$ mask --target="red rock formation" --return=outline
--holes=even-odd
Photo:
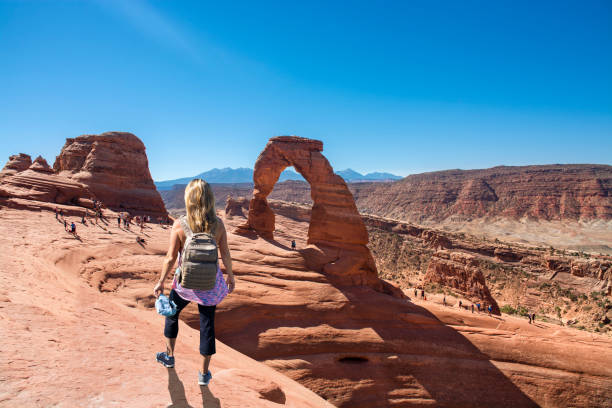
[[[501,166],[482,170],[451,170],[413,175],[392,183],[368,183],[350,184],[359,210],[387,217],[418,222],[429,220],[439,221],[452,217],[460,219],[489,216],[516,218],[526,217],[549,220],[560,219],[612,219],[612,165],[557,165],[510,167]]]
[[[156,189],[150,174],[144,145],[141,140],[131,133],[119,132],[109,132],[98,135],[85,135],[74,138],[68,138],[60,154],[56,159],[54,166],[55,171],[63,176],[88,186],[93,195],[107,207],[115,210],[146,214],[154,216],[163,216],[167,215],[162,199]]]
[[[483,275],[479,268],[478,260],[472,255],[461,252],[453,252],[445,250],[441,250],[434,253],[427,270],[424,280],[429,283],[434,283],[454,289],[473,302],[492,306],[492,312],[497,315],[501,314],[497,302],[493,299],[487,286]]]
[[[437,249],[447,249],[452,248],[452,244],[450,240],[444,235],[435,231],[431,230],[424,230],[421,234],[421,236],[426,243],[427,243],[429,247]]]
[[[16,170],[25,168],[29,160],[29,156],[23,154],[18,156],[11,156],[6,168],[10,166],[9,170],[1,180],[0,189],[0,202],[4,205],[15,208],[26,208],[39,210],[45,206],[30,201],[77,206],[88,206],[82,204],[93,196],[84,184],[75,181],[63,176],[58,175],[50,168],[45,159],[40,156],[24,170]],[[78,211],[79,215],[83,213],[82,209]]]
[[[22,171],[26,170],[32,165],[32,161],[30,156],[21,152],[20,154],[10,156],[8,161],[0,173],[0,180],[4,177],[10,176]]]
[[[355,205],[353,198],[344,180],[333,172],[331,165],[321,153],[323,146],[321,141],[292,136],[272,137],[257,159],[254,170],[254,190],[249,209],[247,226],[264,238],[272,240],[275,226],[275,216],[267,201],[267,197],[272,191],[282,171],[292,165],[310,184],[313,202],[307,242],[310,246],[302,251],[312,269],[319,270],[336,278],[338,283],[354,285],[369,285],[381,290],[391,290],[378,278],[374,262],[367,246],[368,238],[367,232]],[[244,225],[236,231],[244,234]]]
[[[54,170],[49,166],[47,162],[42,156],[38,156],[29,168],[31,170],[43,173],[54,173]]]
[[[228,196],[226,202],[225,211],[226,217],[232,217],[236,216],[243,217],[245,216],[243,210],[248,210],[249,201],[246,197],[239,197],[236,199],[234,199],[230,196]]]

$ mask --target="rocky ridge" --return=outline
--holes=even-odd
[[[136,215],[167,216],[164,204],[151,179],[144,145],[134,134],[119,132],[109,132],[99,135],[86,135],[68,139],[52,169],[45,159],[39,156],[32,162],[30,156],[23,154],[11,156],[0,174],[0,204],[8,207],[36,209],[51,208],[57,205],[67,206],[64,211],[85,215],[87,208],[93,208],[93,200],[101,201],[105,207],[119,211],[126,211]]]
[[[612,219],[612,166],[604,165],[586,164],[580,165],[503,166],[480,170],[452,170],[412,175],[393,183],[366,184],[351,186],[358,206],[362,212],[413,222],[440,221],[449,218],[463,219],[500,216],[516,219],[524,217],[543,220]]]

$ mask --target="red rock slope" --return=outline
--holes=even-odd
[[[153,281],[158,276],[170,230],[158,225],[148,225],[141,237],[146,239],[144,246],[137,244],[134,233],[117,227],[115,222],[82,225],[79,217],[67,217],[68,222],[76,221],[78,238],[64,231],[62,222],[55,219],[52,211],[29,211],[2,208],[0,213],[0,331],[4,358],[0,362],[0,406],[5,407],[192,407],[218,408],[223,407],[332,407],[329,403],[299,384],[265,365],[257,362],[218,341],[217,352],[212,361],[213,380],[208,387],[198,387],[197,382],[199,333],[182,324],[176,348],[176,369],[167,369],[155,362],[155,353],[164,349],[163,318],[151,310]],[[113,213],[106,211],[106,217],[113,218]]]
[[[547,220],[612,219],[612,165],[554,165],[511,167],[502,166],[481,170],[452,170],[412,175],[394,183],[356,184],[351,186],[360,210],[387,217],[415,221],[434,220],[438,221],[451,217],[466,218],[499,216],[513,218],[528,217]]]

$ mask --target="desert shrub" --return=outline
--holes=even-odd
[[[505,305],[500,308],[500,312],[512,315],[516,314],[517,311],[512,306],[508,305]]]
[[[524,307],[522,306],[518,306],[518,309],[517,307],[516,312],[518,315],[525,316],[528,314],[528,310]]]
[[[561,318],[561,308],[559,306],[555,306],[555,311],[558,318]]]

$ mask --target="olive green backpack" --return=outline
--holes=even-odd
[[[218,262],[218,247],[214,235],[214,231],[197,233],[192,232],[186,217],[182,216],[179,221],[185,233],[186,237],[181,256],[179,283],[183,288],[202,290],[210,290],[214,288],[216,281]]]

